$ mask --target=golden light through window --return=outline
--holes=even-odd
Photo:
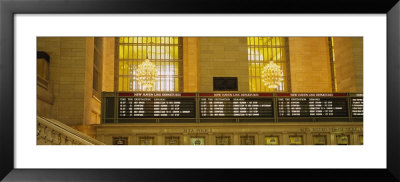
[[[143,88],[146,91],[154,91],[154,84],[156,83],[157,75],[157,70],[155,65],[147,59],[144,62],[138,66],[137,73],[137,78],[139,83]]]
[[[206,37],[37,37],[37,98],[37,145],[90,145],[233,145],[362,145],[364,129],[363,72],[363,37],[265,37]],[[57,132],[56,138],[47,136],[47,129]],[[56,139],[68,137],[71,132],[78,136],[64,141]],[[337,81],[338,93],[334,89],[334,77]]]
[[[118,59],[119,59],[118,90],[121,91],[145,91],[149,88],[139,82],[138,71],[139,66],[145,61],[146,57],[155,65],[157,72],[157,76],[152,91],[179,91],[181,86],[182,81],[182,38],[174,37],[121,37],[117,39],[119,52]]]
[[[279,37],[248,37],[247,40],[248,53],[249,75],[249,92],[273,92],[288,91],[288,86],[286,78],[286,74],[288,71],[286,68],[286,52],[287,38]],[[273,78],[266,75],[268,74],[266,73],[279,72],[278,67],[279,67],[282,72],[282,78],[281,80],[277,74]],[[274,68],[275,71],[268,71],[263,68]],[[272,82],[273,79],[277,82]],[[271,60],[273,63],[272,65]],[[268,66],[266,65],[271,64]],[[264,70],[264,77],[263,75]]]
[[[283,80],[283,72],[281,68],[272,61],[270,61],[267,65],[263,67],[263,69],[261,73],[261,77],[263,84],[269,88],[278,88]]]

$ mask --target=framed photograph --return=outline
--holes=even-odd
[[[351,180],[400,181],[399,121],[399,28],[400,6],[396,0],[383,3],[360,1],[338,1],[329,6],[319,1],[292,2],[288,1],[207,1],[189,3],[177,0],[167,2],[155,1],[122,1],[100,0],[95,2],[77,1],[32,1],[25,2],[1,1],[0,66],[1,95],[0,126],[0,179],[7,181],[64,181],[123,181],[186,180],[190,179],[217,180],[232,178],[251,180],[267,178],[276,181],[347,181]]]

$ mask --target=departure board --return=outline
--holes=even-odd
[[[118,104],[118,114],[119,118],[196,118],[196,100],[195,98],[196,94],[192,93],[119,93]]]
[[[351,97],[351,111],[352,117],[363,117],[363,94],[353,94],[349,95],[354,97]]]
[[[346,98],[347,94],[325,93],[320,94],[316,93],[307,93],[303,94],[291,93],[278,93],[277,95],[278,117],[348,117],[348,103]]]
[[[178,93],[144,92],[140,93],[136,92],[102,92],[102,123],[146,123],[150,122],[157,123],[192,123],[196,122],[201,123],[236,122],[240,123],[259,122],[297,122],[342,121],[363,122],[363,94],[359,93]]]
[[[239,118],[244,117],[248,118],[255,117],[274,117],[273,102],[272,94],[259,94],[255,93],[245,94],[235,93],[231,94],[209,93],[200,93],[199,106],[200,104],[200,118]]]

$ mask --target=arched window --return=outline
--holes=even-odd
[[[146,88],[138,82],[137,71],[140,65],[147,59],[156,66],[157,76],[154,86],[151,91],[181,91],[182,86],[182,38],[176,37],[121,37],[117,39],[118,59],[119,68],[118,71],[118,91],[146,91]]]
[[[290,91],[289,83],[290,83],[288,75],[289,71],[288,60],[288,42],[287,38],[281,37],[247,37],[248,53],[249,75],[249,92],[281,92]],[[262,78],[264,67],[268,65],[271,61],[276,64],[281,71],[282,80],[277,83],[276,88],[270,88],[269,85],[266,85]]]

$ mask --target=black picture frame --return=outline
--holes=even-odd
[[[1,88],[0,93],[0,179],[7,181],[163,181],[167,180],[176,181],[211,181],[233,179],[251,181],[255,180],[292,181],[400,181],[400,138],[399,107],[400,99],[398,95],[399,91],[400,65],[399,57],[400,43],[399,29],[400,5],[397,0],[378,1],[354,0],[339,0],[331,1],[309,0],[298,1],[292,0],[267,0],[263,1],[255,0],[200,0],[196,1],[174,0],[165,1],[159,0],[135,0],[131,1],[125,0],[31,0],[0,0],[0,84]],[[248,13],[316,13],[316,17],[320,13],[378,13],[387,15],[387,99],[387,120],[387,169],[229,169],[111,169],[15,169],[14,165],[14,45],[14,14],[29,14],[33,13],[66,13],[70,14],[105,13]],[[383,115],[380,123],[386,119]]]

